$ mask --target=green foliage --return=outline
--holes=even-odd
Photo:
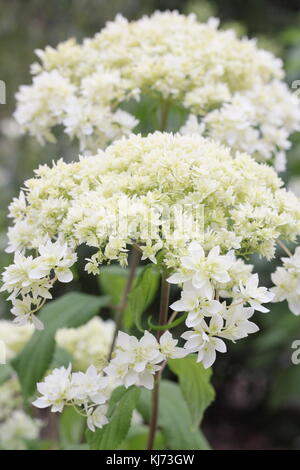
[[[143,331],[141,320],[143,312],[150,306],[154,299],[159,286],[160,272],[158,267],[154,264],[150,264],[145,266],[138,276],[136,282],[128,296],[128,305],[124,317],[124,324],[129,328],[134,321],[139,330]]]
[[[161,381],[159,402],[160,404],[159,413],[158,424],[165,439],[168,448],[178,450],[207,450],[211,448],[200,430],[194,428],[190,413],[181,391],[178,385],[169,381]],[[143,416],[145,421],[149,422],[150,414],[151,393],[148,390],[142,389],[138,409]]]
[[[121,299],[128,277],[129,270],[124,268],[118,265],[102,266],[101,269],[100,274],[98,277],[100,287],[102,292],[110,296],[112,305],[117,306]]]
[[[299,365],[294,365],[292,364],[288,367],[279,369],[275,371],[273,381],[271,385],[270,393],[269,398],[269,404],[271,408],[276,410],[280,409],[299,408],[300,400],[300,369]]]
[[[126,440],[123,442],[119,448],[121,450],[145,450],[147,447],[147,443],[149,431],[149,427],[144,425],[133,425],[130,429],[127,436]],[[159,430],[156,434],[155,439],[154,446],[154,450],[161,450],[165,449],[165,441],[162,434]]]
[[[52,369],[62,367],[62,366],[67,367],[73,360],[73,356],[68,351],[63,348],[56,346],[50,368]]]
[[[17,373],[22,387],[22,392],[26,400],[32,396],[35,390],[37,382],[42,379],[52,362],[55,349],[55,334],[58,329],[64,327],[77,327],[85,323],[97,313],[101,307],[107,306],[109,300],[109,296],[99,297],[78,293],[69,293],[58,299],[47,304],[41,311],[39,317],[46,327],[41,331],[36,331],[30,340],[16,358],[13,359],[12,365]]]
[[[130,427],[133,410],[135,409],[140,393],[140,389],[134,386],[127,389],[120,387],[113,392],[109,403],[109,407],[107,415],[110,422],[102,428],[93,432],[88,429],[86,433],[87,441],[91,449],[96,450],[110,450],[117,449],[127,436]]]
[[[190,412],[194,430],[198,428],[203,417],[204,412],[214,399],[215,393],[210,381],[212,373],[212,369],[205,369],[202,364],[197,363],[195,355],[191,355],[181,359],[174,359],[169,361],[168,364],[170,368],[178,377],[181,390]]]
[[[78,413],[73,407],[70,406],[65,408],[63,412],[60,416],[59,423],[59,434],[61,446],[65,449],[70,447],[77,446],[81,441],[84,435],[84,431],[86,426],[86,418]]]
[[[5,382],[14,374],[14,370],[11,366],[10,364],[3,364],[5,365],[0,365],[0,385],[1,385]]]

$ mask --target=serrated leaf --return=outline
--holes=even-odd
[[[85,323],[89,320],[98,312],[100,308],[109,304],[109,296],[98,297],[80,293],[69,293],[58,299],[47,304],[41,311],[39,317],[44,324],[45,328],[41,331],[36,331],[30,340],[18,355],[11,363],[18,375],[21,385],[24,398],[27,399],[33,395],[35,391],[37,382],[41,380],[52,362],[55,349],[55,334],[58,329],[64,327],[77,327]]]
[[[110,400],[108,415],[109,423],[102,428],[97,430],[94,432],[87,430],[86,437],[87,437],[87,441],[91,449],[96,450],[112,450],[117,449],[119,445],[123,442],[127,435],[130,427],[133,410],[136,406],[140,393],[140,389],[136,387],[131,387],[127,389],[119,388],[114,391]]]
[[[180,387],[190,412],[192,421],[194,428],[198,428],[203,417],[203,413],[215,398],[215,392],[210,382],[212,371],[211,369],[205,369],[201,363],[197,363],[195,355],[190,355],[181,359],[173,359],[168,361],[168,365],[174,374],[176,374],[179,380]]]

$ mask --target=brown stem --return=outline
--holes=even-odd
[[[157,427],[158,416],[159,408],[159,394],[160,382],[162,370],[161,370],[156,373],[154,387],[152,392],[151,403],[151,412],[150,423],[147,447],[147,450],[153,450],[154,443]],[[170,284],[167,282],[165,277],[163,275],[161,283],[161,296],[159,318],[159,325],[165,325],[168,320],[169,297],[170,289]],[[163,331],[157,331],[157,337],[158,341],[163,332]]]
[[[289,257],[292,257],[292,253],[291,252],[281,240],[277,239],[277,243]]]
[[[128,300],[128,295],[132,287],[137,267],[141,259],[141,250],[135,245],[133,245],[132,252],[129,265],[129,274],[125,288],[121,299],[115,310],[116,311],[115,318],[115,330],[108,357],[108,361],[110,361],[112,356],[116,341],[118,333],[122,325],[123,314],[126,308]]]

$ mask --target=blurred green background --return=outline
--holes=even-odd
[[[1,0],[0,32],[1,78],[6,84],[6,104],[0,107],[0,271],[9,262],[10,256],[5,253],[5,233],[8,221],[6,217],[8,203],[18,192],[24,180],[32,175],[33,169],[40,163],[48,163],[60,156],[69,159],[76,157],[77,149],[62,139],[58,145],[48,144],[43,148],[31,138],[19,136],[12,117],[15,105],[14,95],[20,84],[30,83],[29,66],[35,59],[33,50],[57,43],[70,37],[75,37],[79,40],[100,30],[107,20],[112,20],[118,12],[130,19],[134,19],[158,9],[177,9],[184,13],[194,12],[202,22],[211,16],[220,17],[223,28],[234,28],[238,34],[257,38],[260,46],[270,50],[283,58],[289,84],[300,78],[300,13],[299,0],[280,1],[276,0],[206,0],[178,1],[164,0],[58,0],[50,2],[45,0]],[[300,365],[291,365],[292,341],[300,338],[300,319],[290,314],[285,302],[272,307],[272,313],[264,315],[259,314],[256,319],[261,327],[261,332],[231,347],[228,354],[220,356],[214,368],[214,383],[217,393],[217,399],[207,412],[204,421],[204,431],[214,449],[300,449]],[[288,155],[288,169],[282,176],[286,183],[300,195],[300,135],[293,135],[294,144]],[[270,274],[276,263],[267,266],[262,260],[254,260],[266,285],[270,284]],[[97,283],[79,276],[79,289],[91,292],[97,289]],[[3,296],[0,300],[0,318],[8,316],[8,307]]]

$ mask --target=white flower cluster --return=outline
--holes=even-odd
[[[216,351],[223,353],[227,351],[224,339],[235,341],[258,331],[257,325],[249,320],[253,315],[255,310],[262,312],[269,312],[262,304],[272,301],[274,294],[270,292],[264,287],[258,287],[258,274],[252,274],[245,266],[243,278],[237,283],[236,278],[237,272],[241,272],[241,261],[235,259],[233,251],[221,256],[219,246],[213,248],[206,256],[202,246],[193,241],[188,248],[188,255],[181,258],[181,270],[170,277],[168,281],[176,284],[183,283],[183,288],[180,300],[175,302],[171,305],[172,310],[187,312],[186,324],[191,330],[183,333],[182,337],[187,340],[184,347],[188,353],[198,353],[198,362],[202,362],[205,368],[211,367],[216,358]],[[220,297],[227,298],[220,302]],[[230,304],[226,301],[230,297]]]
[[[26,441],[34,440],[38,438],[42,424],[41,420],[34,419],[29,415],[20,409],[21,410],[14,410],[9,418],[5,421],[0,424],[0,449],[5,450],[26,450]]]
[[[141,386],[152,390],[154,383],[154,374],[160,370],[163,362],[170,358],[182,357],[187,353],[181,348],[177,347],[177,342],[168,331],[163,334],[158,342],[154,336],[146,331],[144,335],[140,340],[123,332],[119,332],[113,358],[103,371],[105,375],[99,373],[94,365],[90,366],[85,373],[81,372],[71,372],[71,365],[67,368],[54,369],[51,374],[47,376],[43,382],[36,384],[41,396],[32,403],[37,407],[42,408],[51,407],[51,412],[61,412],[66,405],[71,405],[76,407],[87,416],[87,426],[93,431],[97,428],[101,428],[109,422],[106,416],[109,399],[113,390],[122,384],[127,388],[132,385]]]
[[[28,324],[21,326],[16,326],[13,322],[6,320],[0,320],[0,341],[4,341],[6,352],[6,360],[8,361],[12,359],[25,345],[29,340],[34,332],[34,328],[32,324]]]
[[[144,336],[139,340],[134,336],[130,336],[124,332],[119,332],[116,344],[114,355],[108,366],[103,371],[115,381],[116,385],[123,385],[126,387],[133,385],[142,386],[148,389],[152,389],[154,384],[154,376],[161,368],[161,363],[169,358],[178,358],[182,357],[187,353],[181,348],[177,347],[178,341],[173,339],[171,334],[168,330],[162,335],[159,342],[156,339],[151,333],[145,331]]]
[[[86,265],[86,271],[98,274],[100,264],[117,260],[122,266],[127,264],[128,244],[138,244],[143,253],[143,258],[156,262],[159,252],[161,262],[171,271],[179,270],[180,258],[186,254],[188,244],[192,241],[199,242],[207,253],[213,246],[218,246],[223,254],[233,249],[239,255],[258,253],[269,258],[274,257],[274,246],[277,238],[294,241],[300,231],[300,204],[296,196],[282,188],[282,182],[271,167],[256,162],[246,154],[233,154],[224,146],[199,136],[184,136],[157,132],[144,137],[133,135],[115,142],[105,150],[92,157],[82,157],[79,162],[68,164],[60,161],[51,168],[42,165],[36,172],[36,177],[25,182],[25,190],[10,205],[10,215],[14,220],[14,225],[8,230],[9,251],[15,251],[15,262],[4,271],[2,290],[7,290],[14,305],[12,312],[19,324],[34,320],[37,327],[42,327],[33,314],[51,295],[49,291],[56,279],[66,283],[72,279],[70,268],[76,260],[76,248],[83,243],[96,250]],[[175,218],[167,224],[166,213],[175,210]],[[39,254],[36,258],[26,253],[36,249]],[[177,212],[182,212],[181,224],[176,222]]]
[[[290,134],[300,129],[300,106],[298,98],[290,92],[287,85],[276,80],[264,86],[259,85],[250,90],[236,93],[230,101],[223,103],[221,107],[215,109],[202,116],[190,114],[185,124],[179,131],[183,134],[199,134],[210,137],[227,145],[233,150],[244,151],[255,157],[259,161],[264,162],[268,161],[273,163],[275,168],[279,173],[286,169],[286,151],[291,145],[289,138]]]
[[[272,280],[275,285],[276,286],[271,289],[275,296],[274,302],[279,302],[287,300],[289,308],[293,314],[300,315],[300,247],[297,247],[293,256],[282,258],[283,266],[281,267],[277,267],[276,271],[272,275]]]
[[[95,364],[98,370],[102,370],[106,363],[112,342],[115,326],[115,322],[111,320],[103,321],[99,316],[95,317],[85,324],[77,328],[64,328],[58,330],[55,337],[57,345],[66,350],[72,355],[72,359],[73,369],[78,370],[86,370],[90,364]]]
[[[284,75],[281,61],[268,52],[257,48],[254,40],[238,39],[232,30],[218,31],[218,20],[213,18],[205,24],[198,23],[194,15],[184,16],[175,11],[159,12],[130,23],[120,15],[91,39],[85,39],[81,45],[70,39],[57,46],[35,51],[41,62],[32,65],[33,83],[29,86],[22,86],[17,94],[18,106],[15,115],[23,130],[41,140],[54,140],[53,127],[61,124],[68,135],[79,138],[81,149],[95,149],[103,146],[122,135],[130,133],[138,123],[134,116],[123,109],[129,108],[131,113],[135,113],[134,103],[147,96],[159,103],[163,102],[170,106],[174,103],[181,106],[193,115],[184,128],[184,132],[198,131],[197,118],[202,119],[201,130],[223,142],[241,151],[245,151],[264,161],[273,158],[278,169],[282,169],[290,132],[299,130],[300,116],[299,101],[281,81]]]
[[[37,387],[42,396],[36,399],[33,403],[36,407],[41,408],[51,407],[51,412],[62,412],[65,405],[71,405],[76,407],[83,411],[88,418],[87,423],[90,429],[94,431],[96,426],[100,428],[108,422],[105,414],[107,410],[107,401],[110,395],[109,379],[98,373],[96,367],[91,365],[85,373],[81,372],[71,372],[71,363],[68,368],[62,367],[54,370],[46,377],[44,381],[37,384]]]
[[[45,244],[39,245],[38,250],[40,256],[33,258],[33,256],[26,256],[17,250],[14,257],[14,263],[5,269],[3,276],[3,284],[0,291],[8,291],[10,294],[9,298],[12,302],[13,306],[11,312],[17,318],[13,321],[21,326],[31,321],[37,329],[43,329],[43,323],[33,314],[44,304],[47,299],[51,299],[52,297],[49,291],[57,279],[61,282],[69,282],[74,278],[70,267],[76,262],[77,258],[76,254],[69,249],[67,244],[48,240]]]

